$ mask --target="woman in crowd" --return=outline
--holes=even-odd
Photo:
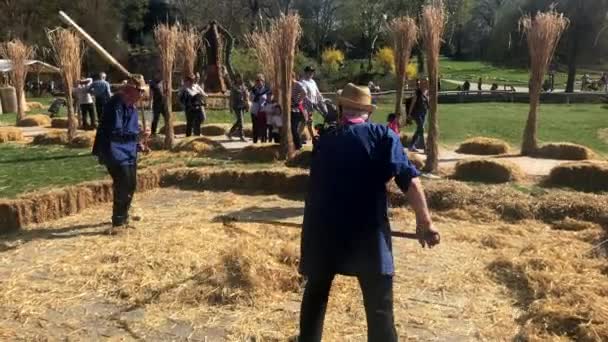
[[[253,142],[257,144],[258,140],[265,143],[267,139],[266,128],[267,130],[266,115],[264,108],[269,101],[272,95],[270,87],[266,84],[264,74],[258,74],[255,81],[255,84],[251,91],[251,98],[252,102],[251,111],[251,116],[253,128]]]
[[[235,82],[231,89],[230,98],[230,106],[236,118],[236,122],[232,127],[227,135],[230,140],[236,135],[240,138],[241,141],[246,141],[243,132],[243,126],[244,114],[249,108],[249,96],[247,88],[244,83],[241,75],[238,73],[235,77]]]
[[[195,83],[195,79],[194,76],[189,76],[184,79],[184,84],[179,94],[179,98],[185,109],[187,123],[186,128],[186,136],[189,137],[193,135],[197,136],[201,136],[201,126],[205,120],[205,116],[204,105],[207,95],[199,85]]]
[[[409,147],[409,150],[413,151],[417,151],[417,147],[426,150],[424,134],[424,125],[429,106],[428,91],[427,89],[422,87],[420,80],[418,80],[416,84],[417,86],[416,91],[408,112],[408,116],[414,120],[416,124],[416,130]]]

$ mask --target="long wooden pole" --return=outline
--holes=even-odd
[[[66,24],[72,27],[79,35],[84,40],[92,47],[108,62],[119,70],[129,78],[132,74],[124,67],[109,53],[83,29],[77,24],[63,11],[59,11],[59,15],[61,20]]]

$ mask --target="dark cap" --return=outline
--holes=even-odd
[[[310,66],[306,66],[304,70],[304,72],[308,73],[313,72],[317,71],[316,70],[314,67],[309,65]]]

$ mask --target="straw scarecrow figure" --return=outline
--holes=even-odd
[[[407,16],[394,19],[389,24],[389,31],[392,37],[393,42],[397,82],[397,88],[395,113],[399,118],[402,114],[403,94],[407,75],[407,68],[408,67],[412,49],[417,40],[418,32],[418,28],[416,22],[413,18]]]
[[[538,123],[538,110],[540,103],[540,95],[545,74],[548,66],[554,54],[561,36],[567,28],[569,24],[569,20],[553,10],[545,13],[539,12],[533,17],[528,15],[521,18],[520,23],[521,30],[527,37],[529,49],[531,69],[530,76],[530,109],[529,114],[524,132],[521,152],[524,156],[534,154],[538,147],[537,133]]]
[[[430,106],[428,139],[427,146],[427,158],[424,170],[428,172],[437,172],[438,168],[439,155],[438,146],[439,135],[438,116],[438,80],[439,58],[439,52],[444,31],[446,17],[443,2],[442,0],[433,0],[430,4],[423,7],[421,15],[423,43],[427,59],[427,66],[429,77],[429,102]]]
[[[160,24],[154,28],[154,35],[160,54],[163,85],[163,96],[165,100],[165,124],[166,128],[165,147],[168,149],[172,148],[174,141],[174,129],[173,125],[174,117],[172,110],[172,78],[175,64],[176,52],[178,46],[179,30],[177,26],[172,26],[165,24]]]
[[[10,72],[10,77],[16,89],[17,103],[17,122],[25,118],[25,92],[24,90],[25,82],[28,72],[27,60],[31,59],[35,54],[35,47],[29,45],[17,39],[0,44],[0,56],[11,61],[12,65],[12,68]]]
[[[68,137],[70,141],[75,137],[78,124],[73,105],[73,86],[80,77],[81,73],[84,48],[83,42],[77,34],[69,29],[59,28],[46,33],[56,62],[60,68],[63,79],[65,85],[68,117]]]

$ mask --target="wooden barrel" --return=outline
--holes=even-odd
[[[9,86],[0,88],[0,101],[2,104],[3,111],[6,113],[16,113],[18,109],[18,104],[17,99],[16,92],[14,87]]]

